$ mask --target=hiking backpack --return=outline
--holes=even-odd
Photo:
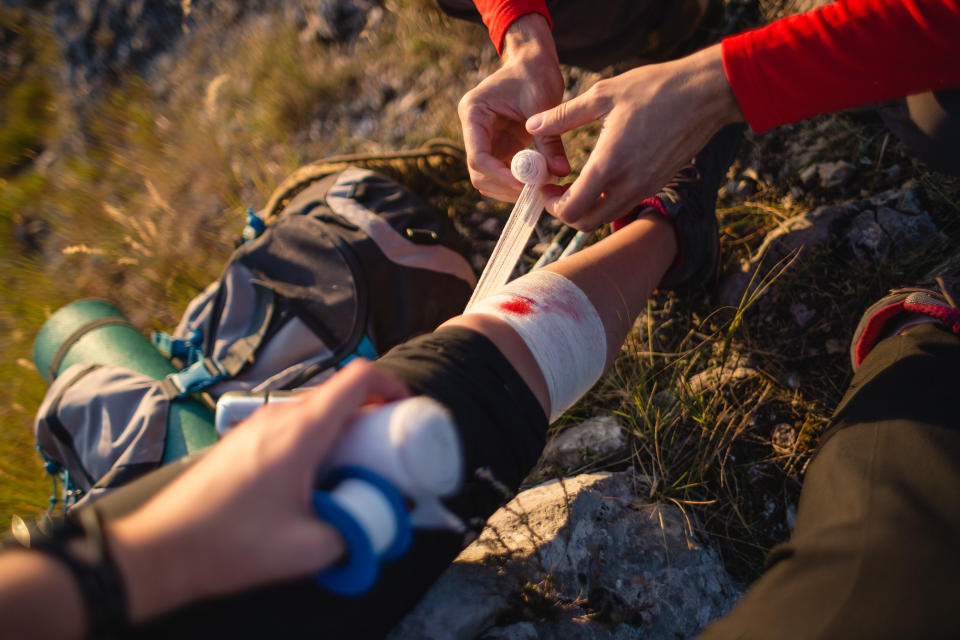
[[[456,249],[460,246],[449,220],[392,179],[364,167],[323,164],[308,166],[282,185],[260,215],[249,212],[244,241],[230,258],[222,275],[191,302],[173,334],[155,333],[154,345],[178,367],[162,377],[112,365],[112,353],[82,353],[89,332],[116,331],[123,318],[96,318],[70,330],[70,336],[57,345],[48,365],[52,383],[34,424],[38,447],[52,473],[65,475],[66,503],[83,496],[90,500],[148,471],[214,442],[213,424],[207,417],[186,426],[200,399],[209,405],[225,392],[238,390],[255,392],[292,389],[318,384],[355,356],[373,358],[413,335],[435,329],[438,324],[462,311],[476,280],[471,266]]]

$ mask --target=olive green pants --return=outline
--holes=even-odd
[[[728,615],[707,628],[701,638],[813,639],[960,638],[957,606],[960,601],[960,415],[957,411],[960,389],[960,338],[939,326],[930,324],[880,342],[864,361],[838,409],[804,480],[794,532],[788,542],[772,549],[767,570]]]

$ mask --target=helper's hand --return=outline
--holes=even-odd
[[[403,384],[366,361],[356,360],[298,401],[265,406],[232,431],[205,456],[139,510],[107,526],[106,537],[126,583],[132,621],[137,622],[190,601],[231,592],[261,584],[309,574],[334,563],[345,550],[338,532],[315,516],[311,499],[316,470],[349,418],[363,404],[396,400],[410,395]]]
[[[653,195],[725,125],[744,119],[724,73],[719,44],[687,57],[667,63],[640,67],[596,84],[583,94],[544,113],[533,116],[527,122],[527,130],[534,135],[556,136],[599,119],[604,123],[598,140],[580,175],[566,190],[556,186],[547,186],[547,208],[562,221],[581,230],[590,230],[630,212],[645,198]]]
[[[563,96],[564,82],[560,72],[554,43],[546,20],[538,14],[528,14],[513,22],[504,36],[503,66],[462,97],[458,107],[471,181],[480,192],[489,197],[510,202],[517,200],[523,185],[511,175],[509,167],[513,154],[528,146],[532,137],[536,147],[546,158],[550,172],[558,176],[568,175],[570,168],[559,135],[533,137],[524,129],[527,117],[558,105]]]

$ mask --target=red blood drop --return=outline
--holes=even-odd
[[[500,304],[499,307],[502,311],[519,315],[528,315],[534,312],[533,311],[534,301],[528,298],[522,297],[516,297]]]

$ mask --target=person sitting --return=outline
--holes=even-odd
[[[380,580],[370,592],[354,599],[331,595],[314,582],[310,575],[339,561],[346,547],[336,530],[315,516],[309,498],[315,473],[348,418],[363,405],[415,395],[431,396],[450,410],[457,425],[465,457],[464,488],[445,503],[461,520],[477,528],[505,500],[504,487],[513,492],[539,457],[549,424],[591,387],[615,358],[637,315],[674,260],[676,245],[673,227],[652,209],[623,230],[577,254],[515,280],[461,316],[450,319],[434,332],[403,343],[373,363],[358,360],[297,401],[260,409],[138,509],[119,518],[83,517],[88,527],[61,544],[38,545],[38,550],[9,550],[0,555],[0,613],[7,631],[19,637],[80,637],[89,632],[128,632],[140,637],[319,635],[329,637],[382,637],[417,600],[464,545],[462,533],[416,529],[410,551],[399,560],[384,565]],[[54,601],[59,615],[45,615]]]

